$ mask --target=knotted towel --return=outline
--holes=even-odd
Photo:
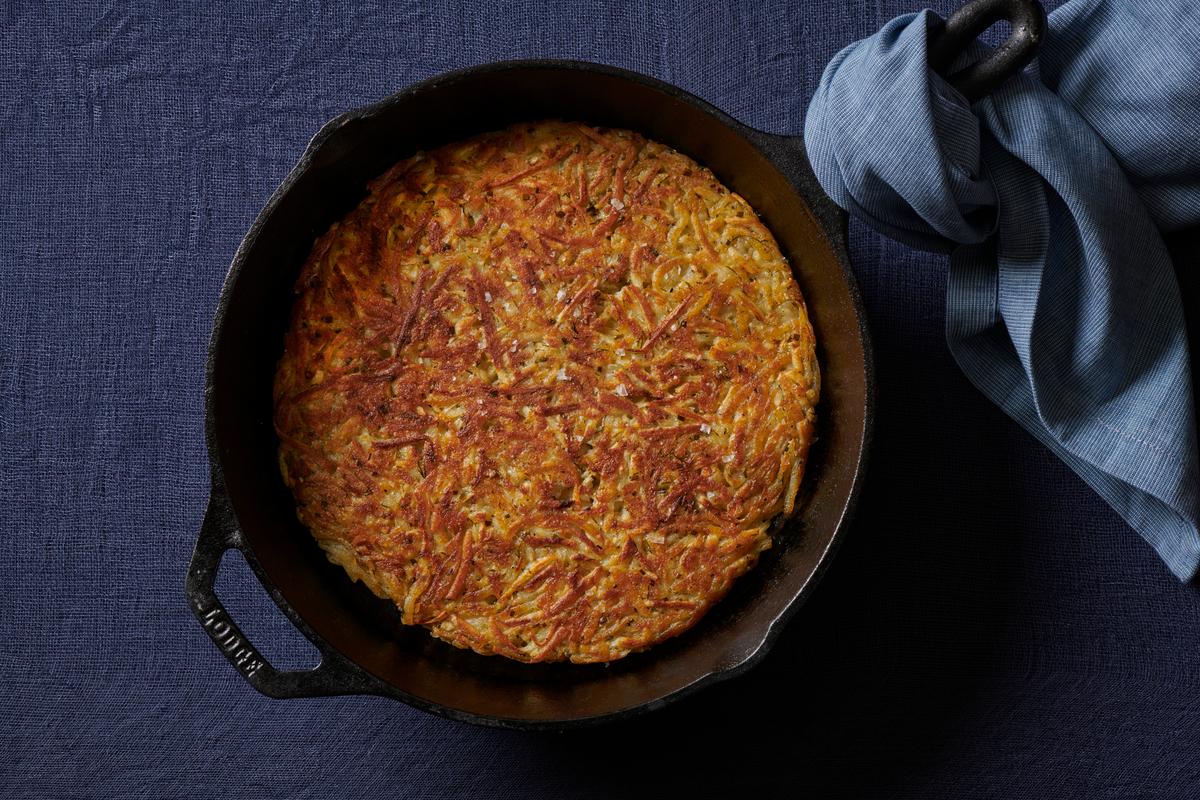
[[[1052,14],[1042,53],[1029,69],[974,105],[928,68],[926,50],[939,19],[929,11],[895,18],[874,36],[847,47],[828,64],[807,114],[805,140],[816,175],[833,200],[892,238],[922,249],[951,249],[946,315],[948,345],[960,368],[983,393],[1066,462],[1147,540],[1180,579],[1191,579],[1200,564],[1197,451],[1187,339],[1181,297],[1161,232],[1200,225],[1200,51],[1194,0],[1074,0]],[[962,63],[977,59],[987,51],[977,44]]]

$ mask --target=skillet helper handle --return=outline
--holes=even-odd
[[[366,676],[336,651],[316,643],[321,653],[321,662],[311,670],[283,671],[276,669],[267,661],[236,624],[215,592],[215,579],[224,553],[230,549],[239,549],[245,554],[243,540],[228,499],[215,483],[186,579],[186,595],[193,612],[214,644],[250,685],[264,695],[280,699],[370,692]]]
[[[1017,74],[1034,58],[1044,39],[1046,27],[1046,12],[1038,0],[970,0],[947,19],[942,29],[931,36],[928,51],[929,65],[972,103],[989,94],[1005,81]],[[1011,23],[1012,31],[1007,41],[983,59],[949,75],[947,71],[968,45],[992,25],[1003,19]]]

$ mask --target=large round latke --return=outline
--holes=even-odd
[[[802,298],[777,245],[746,203],[689,158],[631,132],[546,121],[520,125],[409,158],[372,183],[367,200],[318,240],[299,278],[293,318],[274,388],[282,474],[297,498],[298,513],[332,561],[401,608],[404,622],[423,625],[451,644],[522,660],[610,661],[688,629],[770,545],[770,521],[792,510],[812,434],[819,383],[813,336]]]

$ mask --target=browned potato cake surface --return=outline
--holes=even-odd
[[[405,160],[372,183],[365,201],[317,241],[296,285],[297,299],[274,389],[282,474],[297,499],[298,514],[332,561],[400,608],[404,619],[459,647],[526,661],[609,662],[691,627],[769,547],[771,520],[792,511],[814,426],[819,384],[813,332],[798,288],[774,240],[745,201],[689,158],[631,132],[542,121],[480,136]]]

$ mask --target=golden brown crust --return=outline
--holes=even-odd
[[[298,281],[293,319],[274,385],[282,474],[296,496],[299,515],[334,562],[400,607],[405,622],[423,625],[451,644],[525,661],[609,662],[691,627],[770,544],[767,528],[776,515],[791,513],[813,428],[819,385],[813,335],[802,299],[781,252],[748,205],[690,159],[634,133],[558,122],[521,124],[407,159],[372,183],[367,200],[317,241]]]

